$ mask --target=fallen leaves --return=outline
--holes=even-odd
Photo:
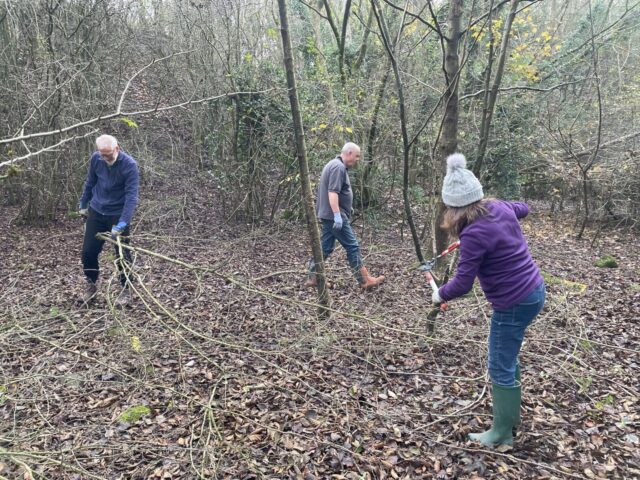
[[[615,271],[596,268],[588,244],[552,236],[553,225],[534,218],[524,224],[541,234],[530,242],[535,257],[553,276],[589,286],[584,292],[564,280],[548,286],[548,306],[528,332],[523,352],[523,421],[513,449],[489,451],[467,441],[467,433],[487,428],[491,420],[491,401],[485,378],[488,305],[472,296],[458,301],[438,320],[436,337],[425,335],[428,287],[402,269],[413,262],[412,253],[399,242],[395,231],[371,232],[364,245],[368,263],[380,273],[393,272],[387,285],[367,295],[356,293],[340,249],[327,264],[336,286],[331,293],[338,313],[323,323],[315,315],[314,292],[301,288],[306,252],[303,229],[236,231],[218,239],[209,224],[188,224],[179,236],[161,237],[163,225],[142,225],[138,242],[153,250],[203,266],[228,260],[225,269],[250,283],[252,278],[264,278],[253,287],[288,296],[291,303],[243,290],[211,274],[198,274],[142,256],[138,259],[144,282],[167,311],[148,309],[138,300],[130,310],[111,312],[105,299],[112,289],[112,265],[105,264],[100,296],[92,310],[77,309],[72,301],[81,280],[77,263],[61,263],[59,259],[77,258],[76,236],[60,231],[69,241],[28,252],[34,263],[51,266],[26,269],[12,279],[12,297],[2,297],[10,315],[2,317],[0,336],[3,376],[0,388],[0,420],[11,429],[0,431],[0,442],[10,442],[13,450],[43,451],[52,459],[66,458],[71,451],[78,466],[97,476],[152,479],[231,478],[372,479],[457,478],[631,478],[640,473],[637,384],[640,301],[637,252],[615,253],[621,264]],[[4,273],[24,262],[29,242],[8,241]],[[38,458],[31,467],[42,476],[89,477]],[[20,468],[1,455],[0,474],[11,479]],[[129,423],[119,418],[129,407],[146,407]],[[286,272],[299,264],[300,275],[268,276],[272,272]],[[369,248],[374,241],[389,248]],[[45,275],[51,281],[37,290]]]

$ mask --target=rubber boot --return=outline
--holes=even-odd
[[[360,288],[364,290],[368,290],[384,282],[385,278],[383,275],[376,277],[371,277],[366,267],[362,266],[359,271],[360,277],[361,277]]]
[[[520,386],[521,388],[521,373],[520,364],[518,363],[517,362],[516,367],[515,376],[516,386]],[[519,407],[517,414],[516,423],[514,427],[514,435],[515,437],[515,432],[520,425],[521,423],[521,414],[520,409]]]
[[[493,384],[493,425],[490,429],[482,433],[472,433],[468,435],[471,440],[478,441],[486,446],[513,445],[513,436],[512,429],[515,425],[518,418],[521,404],[521,388],[519,384],[513,387],[509,387]]]

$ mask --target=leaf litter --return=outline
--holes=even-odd
[[[80,268],[81,226],[71,218],[46,228],[3,225],[0,308],[0,475],[7,478],[34,476],[64,479],[94,478],[177,479],[208,478],[381,479],[452,478],[640,478],[638,369],[639,365],[640,260],[633,233],[615,229],[592,246],[590,240],[577,241],[562,214],[549,217],[542,209],[523,223],[533,255],[549,280],[546,309],[528,331],[522,353],[523,399],[522,421],[513,450],[487,450],[467,441],[467,434],[490,425],[490,393],[486,371],[486,340],[490,310],[479,291],[450,304],[450,310],[438,318],[436,335],[427,336],[430,289],[420,275],[407,270],[414,262],[412,245],[395,229],[355,223],[370,272],[387,274],[387,284],[366,295],[356,289],[339,248],[328,262],[334,313],[330,319],[318,319],[314,291],[302,287],[308,250],[304,226],[291,224],[254,228],[230,227],[214,215],[211,199],[196,191],[188,195],[188,218],[168,213],[156,221],[144,220],[135,230],[135,245],[200,268],[195,270],[140,253],[135,255],[136,293],[132,308],[120,309],[113,303],[119,292],[108,248],[102,253],[100,295],[90,309],[76,303],[84,285]],[[619,268],[603,269],[594,265],[604,255],[616,256]],[[137,406],[142,414],[123,422],[122,414]],[[146,200],[150,205],[164,194],[161,188]]]

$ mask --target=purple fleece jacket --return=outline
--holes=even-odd
[[[496,310],[505,310],[517,304],[543,282],[540,271],[532,258],[518,220],[528,215],[529,209],[526,203],[495,200],[488,204],[490,215],[481,218],[464,228],[460,234],[460,258],[455,277],[439,289],[439,294],[442,299],[448,301],[470,292],[476,275],[487,299]]]

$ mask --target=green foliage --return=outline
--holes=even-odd
[[[429,202],[431,198],[427,194],[422,186],[417,184],[409,187],[409,194],[411,199],[411,203],[418,205],[423,205]]]
[[[151,414],[151,410],[148,406],[144,405],[140,405],[138,406],[134,406],[127,409],[120,414],[119,419],[124,422],[132,424],[137,422],[144,416]]]
[[[609,394],[601,400],[597,401],[596,400],[595,406],[598,410],[602,410],[605,406],[613,405],[615,400],[613,394]]]
[[[605,255],[600,258],[601,259],[596,260],[594,264],[596,267],[603,268],[617,268],[618,266],[617,260],[612,256],[610,255]]]
[[[520,168],[528,159],[528,155],[522,150],[517,148],[508,140],[499,143],[492,148],[486,162],[486,171],[488,172],[485,184],[486,189],[498,198],[509,199],[516,199],[521,198],[521,190],[518,173]]]
[[[122,122],[128,126],[134,128],[138,128],[138,124],[134,121],[126,117],[122,117],[118,118],[118,121]]]
[[[581,283],[563,279],[555,276],[541,269],[541,273],[545,281],[546,285],[550,286],[553,285],[560,285],[579,292],[580,293],[584,293],[589,285]]]
[[[13,177],[19,176],[22,172],[22,169],[18,166],[14,164],[11,164],[7,169],[5,174],[0,175],[0,180],[7,179]],[[10,153],[7,155],[11,155],[11,151],[10,149],[9,151]]]
[[[578,343],[580,347],[584,350],[588,352],[595,350],[594,344],[590,341],[587,339],[580,339]]]
[[[593,381],[592,377],[588,376],[584,377],[577,377],[575,380],[579,387],[579,393],[582,394],[586,393],[591,385]]]

